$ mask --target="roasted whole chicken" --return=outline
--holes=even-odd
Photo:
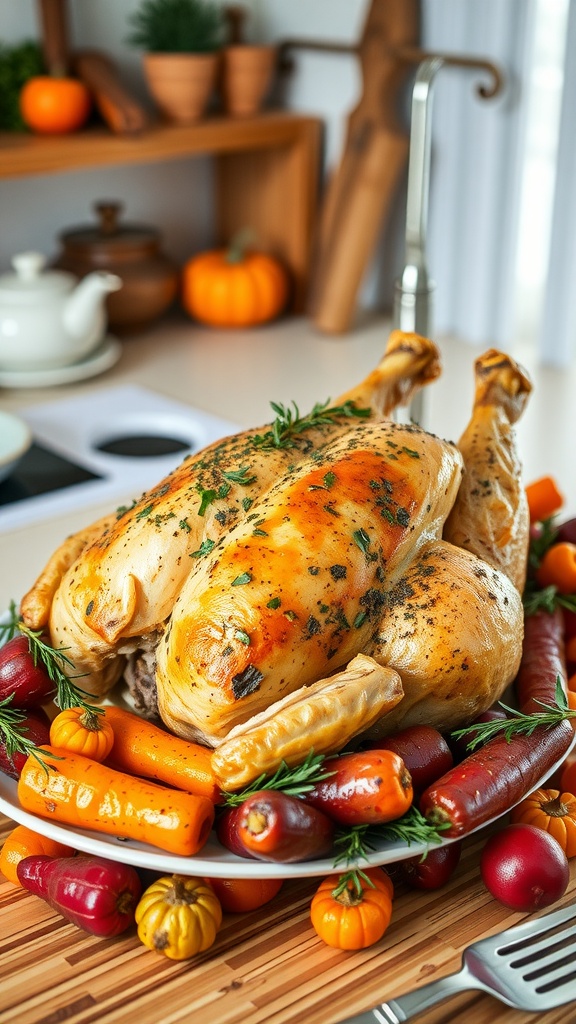
[[[127,682],[137,709],[160,717],[170,731],[214,747],[213,763],[221,784],[232,789],[285,761],[295,764],[310,752],[335,753],[355,739],[375,739],[410,723],[425,722],[444,730],[468,723],[497,699],[518,671],[523,639],[522,593],[528,553],[528,513],[513,429],[532,388],[525,372],[507,356],[492,349],[476,362],[476,394],[470,422],[457,445],[395,418],[395,410],[440,374],[439,352],[430,340],[395,330],[378,367],[357,388],[301,417],[297,409],[278,408],[275,423],[228,437],[191,456],[130,508],[109,516],[65,541],[20,603],[26,625],[47,631],[54,646],[65,647],[87,691],[103,699],[121,678]]]

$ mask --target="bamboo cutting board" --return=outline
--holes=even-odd
[[[362,95],[347,121],[343,155],[330,180],[323,201],[313,263],[315,268],[310,291],[309,310],[316,328],[328,334],[343,334],[349,327],[355,311],[357,296],[366,268],[373,253],[384,222],[389,213],[408,162],[409,144],[408,131],[402,123],[401,106],[403,91],[410,68],[397,54],[402,48],[416,45],[419,37],[419,17],[417,0],[371,0],[358,50],[362,79]]]
[[[309,903],[319,879],[287,880],[274,901],[250,914],[226,915],[215,945],[205,953],[185,963],[174,963],[142,946],[133,931],[112,940],[95,939],[65,921],[38,898],[0,878],[0,1024],[238,1024],[334,1024],[348,1016],[459,968],[462,948],[474,940],[520,922],[526,915],[510,912],[493,900],[483,887],[478,871],[478,857],[488,832],[464,840],[461,861],[449,884],[437,892],[422,893],[397,886],[392,922],[382,941],[364,951],[350,953],[331,949],[317,937],[309,921]],[[469,991],[417,1017],[419,1024],[494,1024],[533,1024],[536,1016],[506,1008],[491,997]],[[539,1024],[575,1024],[576,1003],[537,1017]],[[556,908],[576,900],[576,859],[572,863],[571,886]],[[0,814],[0,842],[12,830],[14,824]]]

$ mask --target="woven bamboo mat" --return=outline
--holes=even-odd
[[[392,923],[381,942],[364,951],[351,953],[330,949],[316,935],[309,921],[309,902],[319,879],[288,880],[271,903],[248,914],[226,914],[215,945],[208,951],[185,963],[174,963],[142,946],[133,930],[110,941],[91,937],[62,919],[42,901],[0,877],[0,1024],[215,1024],[334,1024],[350,1015],[459,968],[462,948],[476,939],[520,922],[524,915],[509,912],[493,900],[483,887],[478,870],[478,856],[486,836],[465,839],[460,864],[447,887],[427,894],[397,886]],[[418,1018],[421,1024],[494,1024],[533,1024],[536,1016],[507,1009],[491,997],[472,992],[450,1000]],[[537,1017],[539,1024],[574,1024],[576,1013],[576,1003]],[[571,886],[557,907],[576,899],[576,865],[573,861]],[[0,814],[0,843],[15,825]]]

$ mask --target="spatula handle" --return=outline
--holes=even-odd
[[[406,994],[382,1004],[370,1010],[340,1022],[340,1024],[403,1024],[437,1003],[463,991],[476,988],[484,988],[472,974],[464,966],[460,971],[429,983],[412,992]]]

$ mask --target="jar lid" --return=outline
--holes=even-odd
[[[37,300],[48,299],[64,295],[71,290],[77,279],[71,274],[65,271],[55,270],[45,270],[46,258],[42,253],[34,251],[27,251],[14,256],[11,261],[15,272],[0,276],[0,297],[5,301],[13,301],[19,303],[30,303]]]
[[[118,201],[99,201],[93,207],[99,219],[97,225],[87,225],[71,229],[61,234],[60,238],[63,244],[69,248],[94,250],[100,247],[119,249],[147,248],[158,244],[158,233],[156,229],[145,225],[118,223],[123,206]]]

